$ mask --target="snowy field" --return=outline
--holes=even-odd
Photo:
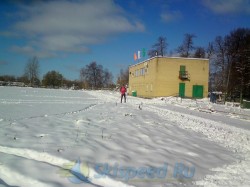
[[[108,91],[83,91],[4,87],[0,87],[0,186],[22,187],[35,186],[51,186],[55,187],[66,186],[160,186],[250,186],[250,110],[232,107],[230,103],[226,105],[210,104],[207,99],[197,100],[169,98],[144,99],[133,97],[128,97],[127,103],[120,103],[119,93]]]

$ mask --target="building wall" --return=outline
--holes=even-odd
[[[203,85],[203,97],[206,97],[208,94],[208,83],[209,67],[209,63],[208,59],[181,58],[163,57],[156,57],[138,64],[130,66],[129,71],[130,72],[129,79],[129,93],[132,94],[132,91],[136,91],[138,96],[150,98],[154,97],[167,96],[175,96],[179,95],[179,83],[185,83],[185,97],[193,97],[193,85]],[[184,81],[179,79],[180,65],[184,65],[189,75],[189,80]]]
[[[155,82],[156,74],[155,67],[155,63],[153,63],[151,62],[155,60],[153,59],[152,59],[141,63],[140,63],[134,66],[131,66],[129,69],[129,94],[132,95],[132,91],[136,91],[138,96],[145,97],[154,97],[155,93]],[[144,69],[144,71],[143,75],[141,75],[141,69]]]

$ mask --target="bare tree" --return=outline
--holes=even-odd
[[[230,63],[228,69],[227,92],[231,92],[236,89],[239,92],[240,96],[240,101],[242,102],[243,97],[249,97],[250,99],[250,29],[239,28],[231,32],[229,36],[227,36],[228,44],[228,52],[230,56]],[[231,86],[234,85],[234,87]]]
[[[250,37],[250,29],[239,28],[224,37],[218,36],[213,43],[213,52],[209,59],[212,61],[212,71],[211,75],[216,75],[215,87],[226,93],[226,97],[232,98],[236,96],[240,96],[240,102],[244,98],[250,98]]]
[[[213,56],[214,52],[214,48],[212,43],[210,41],[206,50],[207,54],[207,58],[209,58],[209,59]]]
[[[129,78],[129,70],[128,66],[125,70],[123,69],[120,70],[120,74],[118,75],[117,84],[120,85],[124,85],[128,84]]]
[[[34,56],[33,58],[29,59],[25,67],[24,74],[25,77],[27,77],[29,81],[31,86],[36,86],[39,81],[39,77],[38,79],[39,73],[39,63],[38,58]]]
[[[148,55],[149,57],[160,56],[165,56],[166,54],[167,47],[168,45],[166,37],[160,36],[157,41],[152,47],[152,49],[148,51]]]
[[[103,80],[103,86],[107,88],[108,87],[110,87],[113,83],[113,76],[111,72],[110,73],[108,69],[105,69],[103,75],[104,73]]]
[[[194,54],[194,58],[205,58],[206,54],[205,49],[202,47],[197,47]]]
[[[213,67],[212,71],[217,75],[220,75],[218,76],[217,77],[216,88],[224,92],[226,91],[226,81],[227,75],[228,59],[229,59],[227,55],[228,55],[227,43],[225,37],[217,36],[214,41],[212,46],[209,46],[213,48],[213,58],[210,58]],[[211,55],[210,57],[212,57]]]
[[[81,81],[84,83],[84,87],[86,88],[90,88],[95,89],[104,87],[110,84],[112,84],[112,80],[113,78],[112,73],[111,73],[107,70],[103,70],[103,66],[102,65],[98,65],[96,62],[92,62],[88,65],[86,65],[86,67],[81,69],[80,72]]]
[[[192,50],[196,49],[195,48],[193,44],[193,38],[197,37],[193,34],[185,34],[184,39],[182,45],[178,47],[177,52],[179,53],[181,57],[190,57],[191,55]]]

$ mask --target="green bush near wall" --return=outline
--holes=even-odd
[[[246,108],[250,109],[250,101],[244,100],[243,101],[242,107],[245,108]]]
[[[137,97],[137,92],[136,91],[132,91],[132,96]]]

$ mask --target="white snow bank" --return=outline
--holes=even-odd
[[[66,163],[70,163],[70,161],[59,157],[56,157],[47,153],[43,152],[39,152],[32,150],[26,149],[12,148],[8,147],[0,146],[0,152],[25,158],[37,161],[42,162],[59,167],[61,167]],[[46,185],[38,181],[33,180],[26,176],[24,176],[18,173],[16,173],[6,167],[2,165],[0,165],[0,175],[2,179],[7,181],[11,181],[11,185],[15,185],[17,184],[23,186],[29,186],[33,185],[39,187],[48,186],[46,183]],[[94,176],[98,175],[95,170],[91,169],[93,168],[88,168],[89,172],[88,178],[91,183],[105,187],[118,187],[116,186],[123,187],[129,187],[130,185],[125,184],[121,182],[113,180],[107,176],[104,178],[97,179]]]

